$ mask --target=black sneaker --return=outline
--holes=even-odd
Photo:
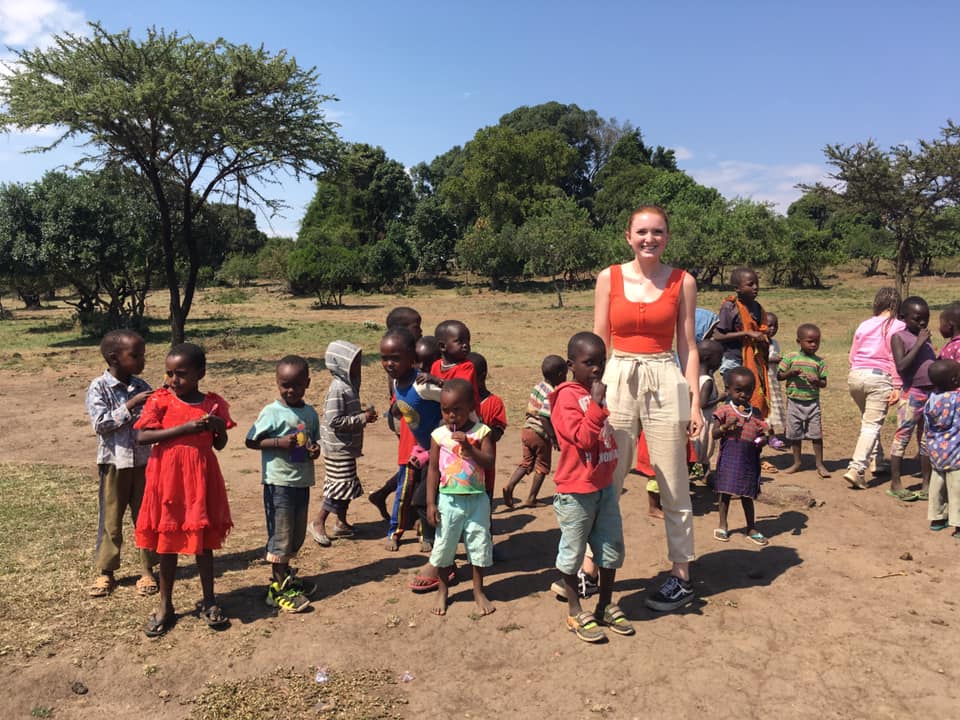
[[[289,580],[287,583],[288,588],[294,589],[308,598],[312,597],[316,590],[316,585],[309,581],[302,579],[297,575],[298,571],[296,568],[289,568]]]
[[[667,612],[675,610],[688,604],[694,600],[696,596],[689,583],[671,575],[655,594],[647,598],[645,603],[648,608],[662,612]]]

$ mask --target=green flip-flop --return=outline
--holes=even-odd
[[[919,499],[916,493],[906,489],[902,488],[896,491],[888,489],[884,492],[888,495],[905,502],[912,502]]]

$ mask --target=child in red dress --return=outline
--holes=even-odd
[[[230,417],[228,403],[216,394],[199,392],[198,384],[205,374],[206,357],[203,350],[190,342],[172,347],[165,360],[165,385],[148,399],[136,424],[139,444],[154,444],[146,470],[146,488],[136,527],[136,546],[157,552],[159,559],[159,608],[152,614],[144,628],[147,637],[157,637],[167,632],[177,620],[171,597],[179,554],[195,554],[203,593],[199,611],[210,628],[218,629],[230,624],[214,597],[213,550],[219,549],[232,524],[224,481],[213,449],[221,450],[227,443],[227,429],[237,425]]]

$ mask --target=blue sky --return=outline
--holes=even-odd
[[[681,168],[731,198],[738,195],[774,202],[782,212],[798,194],[793,185],[824,177],[823,145],[876,139],[883,147],[935,136],[948,117],[959,121],[960,3],[944,1],[874,2],[607,2],[362,2],[190,2],[126,3],[85,0],[0,0],[0,45],[21,49],[49,42],[49,34],[69,30],[83,32],[86,20],[99,20],[110,32],[130,28],[136,35],[152,25],[207,40],[218,38],[291,52],[302,65],[318,68],[322,90],[341,99],[328,107],[344,138],[383,146],[390,156],[409,166],[467,142],[475,132],[516,107],[557,99],[640,127],[648,143],[676,148]],[[0,135],[0,182],[35,180],[46,170],[71,161],[78,151],[23,156],[20,151],[45,139],[34,135]],[[272,222],[272,233],[293,235],[312,193],[311,184],[289,182],[280,191],[292,209]]]

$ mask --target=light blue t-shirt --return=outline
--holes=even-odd
[[[247,433],[247,439],[261,441],[271,438],[280,438],[302,430],[310,444],[318,442],[320,425],[318,414],[311,405],[305,403],[303,407],[289,407],[278,400],[263,408],[254,424]],[[261,448],[262,484],[279,485],[293,487],[312,487],[315,483],[314,462],[306,453],[304,447],[293,450]]]

